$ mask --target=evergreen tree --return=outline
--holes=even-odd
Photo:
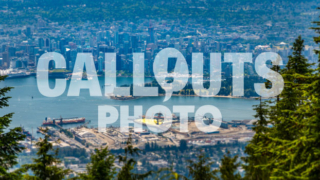
[[[34,176],[29,175],[25,175],[24,179],[41,180],[60,180],[64,179],[66,175],[67,175],[71,172],[69,169],[65,169],[58,167],[57,168],[57,164],[61,163],[61,161],[55,157],[58,155],[58,149],[53,150],[53,145],[49,141],[49,135],[46,133],[48,130],[45,131],[46,134],[44,139],[39,138],[41,139],[35,145],[39,148],[37,154],[38,158],[34,159],[33,158],[34,164],[27,164],[22,166],[27,170],[31,170],[33,172]]]
[[[9,127],[13,113],[10,113],[0,117],[0,179],[17,179],[21,176],[21,171],[8,172],[9,168],[11,168],[15,165],[17,164],[16,157],[17,159],[17,154],[21,152],[24,148],[23,147],[19,145],[19,141],[21,141],[25,139],[25,135],[22,134],[22,129],[21,127],[17,127],[12,129],[7,130]],[[9,87],[5,87],[0,89],[0,108],[3,108],[9,106],[7,101],[11,98],[5,95],[9,91],[13,88]],[[7,77],[3,76],[0,76],[0,82],[4,80]]]
[[[293,52],[289,59],[288,63],[283,71],[283,76],[285,80],[285,87],[280,96],[280,100],[276,105],[270,119],[271,123],[275,126],[270,129],[268,148],[265,149],[268,151],[269,161],[266,169],[272,170],[271,177],[274,178],[292,179],[294,176],[298,177],[302,175],[298,172],[291,172],[299,163],[297,159],[294,160],[292,152],[298,149],[291,144],[301,138],[304,133],[303,122],[307,116],[304,104],[308,103],[307,89],[310,83],[313,71],[309,62],[302,54],[304,47],[304,42],[300,35],[293,44]]]
[[[282,72],[282,75],[285,81],[285,86],[283,91],[280,96],[280,100],[277,102],[276,107],[273,108],[273,113],[270,118],[272,123],[274,124],[273,135],[280,138],[284,140],[292,140],[296,138],[297,134],[292,128],[297,118],[302,119],[302,116],[297,115],[297,110],[300,105],[308,98],[304,96],[304,89],[306,84],[308,84],[309,78],[312,72],[311,65],[308,61],[302,54],[304,47],[304,39],[303,41],[300,35],[293,44],[292,50],[293,50],[292,56],[289,56],[289,60],[285,68]]]
[[[111,154],[107,147],[104,148],[98,149],[95,150],[95,154],[91,154],[91,163],[87,165],[87,174],[82,174],[80,175],[80,179],[89,180],[97,180],[95,179],[104,180],[113,180],[116,173],[114,166],[115,157]]]
[[[173,170],[173,166],[172,164],[170,168],[162,168],[157,172],[158,174],[155,179],[159,179],[159,175],[160,177],[160,179],[173,180],[186,180],[188,179],[184,176],[179,174]]]
[[[245,168],[249,172],[246,172],[246,178],[251,179],[294,179],[302,176],[302,170],[299,164],[305,162],[302,154],[302,150],[299,146],[304,143],[301,138],[305,137],[306,130],[305,125],[306,119],[308,119],[308,112],[306,111],[311,104],[308,93],[310,89],[310,84],[312,81],[312,75],[313,71],[307,59],[303,56],[304,42],[300,35],[293,44],[292,48],[293,52],[285,68],[281,72],[285,82],[284,89],[277,100],[275,106],[269,103],[270,107],[267,111],[261,112],[257,111],[257,114],[266,114],[268,118],[268,122],[274,126],[270,128],[264,128],[265,124],[260,128],[256,127],[254,130],[256,133],[251,143],[247,146],[246,151],[249,155],[248,157],[244,158],[246,163]],[[260,129],[264,129],[264,133],[261,133]],[[259,121],[263,118],[260,115]],[[310,114],[317,112],[315,111]]]
[[[245,163],[243,167],[245,171],[245,179],[256,180],[262,180],[269,179],[269,177],[270,173],[268,171],[264,170],[259,166],[257,165],[266,164],[267,160],[267,158],[262,151],[261,146],[267,145],[268,141],[264,136],[268,131],[268,126],[267,128],[268,122],[268,108],[267,101],[262,101],[261,96],[259,105],[256,105],[254,109],[256,111],[256,115],[253,117],[257,118],[257,122],[254,123],[253,131],[255,131],[255,134],[249,144],[245,147],[245,152],[248,156],[241,158],[243,159]]]
[[[194,180],[214,180],[218,179],[216,175],[217,171],[218,170],[211,170],[211,165],[215,162],[207,162],[208,158],[203,153],[198,156],[198,162],[193,162],[192,160],[188,160],[189,164],[187,167],[189,174],[192,178]]]
[[[279,162],[288,166],[288,169],[283,167],[283,165],[276,169],[275,173],[273,173],[273,177],[277,178],[290,179],[319,179],[320,175],[320,130],[320,112],[319,114],[320,106],[320,51],[316,49],[316,53],[319,57],[318,63],[318,67],[313,75],[306,80],[311,81],[305,87],[303,95],[308,98],[305,102],[301,103],[297,111],[298,113],[303,115],[302,121],[299,119],[295,121],[295,125],[299,131],[299,135],[295,139],[290,142],[287,142],[283,147],[283,151],[286,155],[286,158],[282,161]],[[320,21],[314,22],[318,27],[313,28],[316,32],[316,33],[320,34]],[[314,38],[314,40],[318,45],[320,42],[320,36]]]
[[[284,129],[286,139],[280,137],[281,132],[280,129],[274,129],[278,131],[278,136],[273,137],[269,151],[274,153],[273,160],[270,160],[269,167],[273,167],[271,175],[271,178],[276,179],[319,179],[320,175],[320,134],[320,116],[319,112],[320,102],[319,98],[320,94],[320,64],[314,74],[313,71],[306,62],[306,59],[301,54],[303,47],[303,41],[299,38],[294,44],[294,53],[289,59],[290,62],[287,66],[287,73],[291,79],[294,86],[291,90],[296,92],[296,97],[291,98],[298,101],[291,101],[292,104],[287,104],[287,108],[291,106],[291,112],[287,109],[283,110],[281,115],[287,114],[288,118],[278,121]],[[318,45],[320,42],[320,38],[318,37],[313,38]],[[320,27],[315,27],[316,32],[320,33]],[[319,26],[320,22],[314,22]],[[288,95],[286,99],[291,99]],[[319,51],[315,52],[319,55]]]
[[[237,155],[232,158],[230,155],[230,153],[228,150],[227,155],[223,155],[225,156],[221,159],[221,165],[219,171],[221,174],[221,179],[224,180],[239,180],[241,179],[241,175],[240,174],[236,172],[238,167],[240,166],[240,164],[239,162],[237,163],[238,156]]]
[[[117,179],[120,180],[130,180],[143,179],[147,177],[152,174],[152,171],[149,171],[143,174],[136,174],[132,172],[136,164],[136,160],[134,160],[133,156],[139,156],[139,151],[141,151],[137,148],[134,148],[132,144],[132,138],[131,133],[126,143],[125,151],[125,155],[124,156],[120,155],[118,156],[119,160],[119,162],[123,164],[123,165],[120,171],[117,175]]]
[[[293,44],[292,48],[293,52],[285,68],[281,72],[285,82],[283,91],[279,96],[276,101],[270,101],[260,102],[260,105],[256,108],[258,121],[255,128],[252,128],[256,133],[251,141],[246,148],[247,157],[243,158],[246,164],[244,166],[246,173],[245,179],[271,179],[269,178],[289,179],[296,177],[301,176],[301,172],[297,172],[293,173],[292,170],[298,166],[300,159],[293,157],[298,156],[291,153],[299,149],[292,144],[294,142],[304,136],[304,127],[303,123],[308,116],[306,104],[310,104],[309,96],[306,92],[311,82],[313,70],[311,69],[311,65],[303,55],[304,43],[300,35]],[[266,127],[269,122],[273,126],[270,128]]]
[[[179,141],[181,142],[180,143],[179,148],[181,152],[183,152],[188,148],[187,145],[187,141],[183,139]]]

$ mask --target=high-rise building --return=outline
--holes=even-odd
[[[23,50],[19,51],[16,51],[15,55],[16,53],[16,57],[23,57],[24,55],[24,54]]]
[[[130,44],[129,46],[129,41],[124,41],[124,54],[128,54],[129,52],[129,48]]]
[[[106,45],[100,45],[98,49],[98,51],[104,53],[108,52],[108,46]]]
[[[60,51],[64,54],[65,51],[64,46],[67,45],[67,41],[63,38],[59,41],[59,47]]]
[[[71,53],[70,49],[67,49],[65,55],[66,65],[66,69],[70,70],[71,58]]]
[[[149,43],[154,43],[154,29],[151,24],[150,22],[149,25],[148,30],[150,41],[149,39]]]
[[[40,54],[40,56],[44,54],[46,52],[42,49],[39,49],[38,54]]]
[[[39,47],[34,47],[33,52],[34,50],[33,54],[38,54],[39,50]]]
[[[103,61],[104,63],[103,53],[101,52],[99,53],[98,62],[98,73],[103,73]]]
[[[151,60],[152,62],[152,52],[149,50],[145,52],[145,65],[144,63],[145,68],[145,72],[149,73],[149,74],[151,73],[153,68],[152,65]]]
[[[177,58],[168,58],[168,73],[169,73],[173,72],[176,64]]]
[[[8,47],[8,52],[10,57],[14,57],[16,52],[16,48],[14,47]]]
[[[107,50],[107,52],[116,52],[116,47],[113,46],[109,46]]]
[[[114,33],[114,46],[117,46],[119,42],[119,35],[117,31]]]
[[[35,66],[36,66],[35,55],[33,54],[29,54],[28,59],[29,59],[29,63],[34,65]]]
[[[131,38],[131,47],[134,49],[138,47],[138,39],[136,35],[132,35]]]
[[[3,44],[1,49],[2,51],[0,52],[5,52],[7,49],[7,45],[5,44]]]
[[[39,61],[40,55],[39,54],[35,54],[35,60],[34,58],[35,64],[36,68],[37,67],[38,59]]]
[[[38,45],[42,50],[43,46],[44,48],[45,42],[43,38],[39,38],[38,41]]]
[[[76,49],[72,49],[71,51],[70,49],[70,55],[71,63],[69,65],[69,69],[72,70],[73,70],[75,63],[77,55],[77,50]]]
[[[27,27],[26,30],[26,35],[27,37],[31,37],[32,35],[31,27]]]
[[[124,33],[122,32],[118,34],[118,44],[123,44],[124,38]]]
[[[50,47],[50,39],[46,39],[45,41],[45,45],[46,47]]]
[[[110,31],[106,31],[105,34],[106,34],[106,38],[110,40],[111,36],[111,32]]]
[[[29,54],[35,55],[34,54],[34,50],[35,46],[33,45],[28,45],[27,47],[27,51],[25,51]]]
[[[2,61],[2,67],[5,68],[9,68],[10,64],[9,53],[7,52],[3,52],[2,55],[3,60]]]
[[[103,40],[105,36],[105,32],[102,31],[98,31],[96,35],[97,37],[97,41],[99,42]]]

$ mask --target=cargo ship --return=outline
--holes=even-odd
[[[109,99],[118,100],[134,100],[140,98],[140,96],[130,96],[132,95],[128,96],[111,96],[113,95],[109,96],[111,98]]]
[[[85,118],[83,117],[77,118],[79,117],[69,118],[63,118],[61,117],[57,119],[52,119],[48,117],[46,117],[42,124],[42,125],[46,126],[44,125],[53,125],[57,124],[59,125],[68,124],[83,123],[85,122]]]

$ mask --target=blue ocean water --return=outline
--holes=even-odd
[[[24,126],[27,130],[31,131],[32,127],[35,132],[37,126],[38,128],[46,117],[57,118],[61,116],[66,118],[71,117],[84,117],[88,120],[91,120],[90,126],[96,127],[98,123],[98,105],[111,105],[119,109],[119,106],[124,105],[129,106],[129,111],[130,115],[133,115],[133,105],[142,105],[144,113],[146,112],[148,108],[154,105],[165,105],[172,111],[173,105],[194,105],[196,109],[203,105],[212,105],[217,107],[221,111],[223,119],[226,121],[246,119],[253,119],[254,112],[252,106],[259,103],[257,100],[251,99],[218,98],[218,97],[211,98],[199,97],[172,97],[168,102],[163,102],[164,97],[148,97],[132,100],[128,100],[124,101],[109,99],[105,97],[90,97],[88,90],[81,90],[79,97],[67,97],[67,89],[62,96],[52,98],[43,96],[38,90],[36,77],[26,77],[28,78],[8,79],[0,83],[0,87],[9,86],[14,88],[8,95],[12,97],[9,101],[9,107],[6,107],[0,110],[0,116],[10,112],[14,112],[13,119],[10,127],[20,126]],[[132,83],[132,78],[118,77],[117,82],[118,86]],[[99,78],[100,86],[104,85],[104,78]],[[119,120],[112,125],[119,126]],[[50,84],[54,83],[54,81],[50,79]],[[66,125],[71,127],[76,125]],[[146,81],[151,80],[147,78]]]

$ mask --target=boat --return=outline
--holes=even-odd
[[[133,96],[129,95],[131,96],[110,96],[109,95],[110,99],[117,100],[134,100],[140,98],[140,96]]]
[[[54,125],[58,124],[59,125],[68,124],[83,123],[85,122],[85,118],[83,117],[77,118],[79,117],[69,118],[63,118],[61,117],[57,119],[51,119],[50,117],[46,117],[42,124],[42,125],[46,126],[47,125]]]

